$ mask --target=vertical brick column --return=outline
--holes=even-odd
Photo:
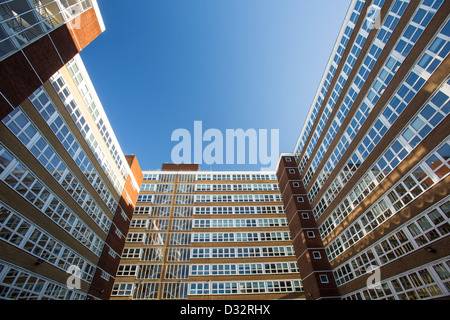
[[[306,299],[311,300],[340,299],[338,290],[332,272],[330,264],[326,255],[322,240],[320,236],[317,224],[313,216],[312,211],[294,156],[282,156],[277,170],[277,176],[279,181],[279,185],[292,238]]]
[[[96,271],[93,278],[89,292],[90,297],[88,299],[98,298],[104,300],[108,300],[112,291],[114,283],[114,278],[107,280],[102,277],[102,269],[115,278],[120,261],[120,256],[124,247],[126,238],[130,225],[143,177],[143,174],[136,157],[132,155],[126,155],[125,157],[132,173],[128,175],[122,194],[119,200],[119,205],[113,218],[113,222],[106,239],[105,244],[98,263]],[[137,185],[137,190],[133,186],[131,174],[134,178]],[[110,248],[119,255],[113,256],[108,252]],[[115,229],[119,230],[123,237],[118,236]],[[121,214],[122,210],[129,219],[124,219],[123,215]]]

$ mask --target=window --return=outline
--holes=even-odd
[[[290,157],[286,157],[286,162],[291,162],[291,158]]]
[[[137,269],[137,265],[119,265],[116,276],[136,276]]]
[[[160,174],[159,177],[159,182],[174,182],[175,180],[175,174]]]
[[[448,264],[449,260],[444,258],[421,267],[396,276],[381,282],[381,289],[367,291],[363,289],[359,292],[355,292],[344,298],[346,299],[383,300],[381,299],[409,300],[426,299],[435,298],[448,295],[446,288],[448,288]]]
[[[145,300],[152,299],[156,299],[159,287],[159,283],[138,283],[134,291],[133,298],[136,299],[147,299]]]
[[[298,182],[294,182],[293,185],[293,187],[299,187],[299,183]]]
[[[19,299],[24,300],[61,300],[65,299],[70,300],[84,300],[87,298],[85,293],[83,293],[77,290],[69,290],[67,286],[41,277],[38,275],[27,270],[8,264],[4,262],[0,262],[0,270],[2,274],[2,285],[4,288],[0,294],[1,300],[15,300]]]
[[[156,192],[159,193],[173,193],[174,188],[174,184],[158,184],[156,187]]]
[[[184,248],[169,248],[167,259],[167,261],[189,261],[190,259],[190,249]]]
[[[304,198],[302,197],[297,197],[297,202],[304,202]]]
[[[132,219],[131,221],[130,228],[147,228],[148,226],[148,219]]]
[[[152,207],[152,211],[151,216],[160,217],[169,217],[170,211],[170,207],[168,206],[162,206],[160,207]]]
[[[167,233],[157,232],[149,232],[143,235],[145,235],[146,236],[144,244],[147,245],[165,245],[167,236]]]
[[[156,204],[171,204],[172,200],[172,195],[155,195],[154,202]],[[152,196],[150,195],[142,195],[145,196]],[[137,196],[140,197],[141,195]],[[138,200],[139,202],[139,199]]]
[[[175,207],[174,210],[174,217],[192,217],[193,213],[193,207]]]
[[[153,207],[141,207],[137,206],[136,208],[135,206],[135,209],[133,213],[134,215],[138,215],[151,214],[152,208]]]
[[[17,108],[7,116],[3,121],[8,128],[18,137],[35,157],[71,196],[74,200],[78,202],[102,229],[107,232],[111,224],[111,220],[101,211],[98,205],[84,187],[74,175],[46,139],[42,135],[35,126],[22,111],[21,108]]]
[[[189,283],[182,283],[178,282],[176,283],[164,283],[163,286],[162,299],[185,299],[187,298],[188,288]]]
[[[156,174],[144,174],[143,179],[144,180],[158,180],[158,175]]]
[[[96,138],[91,131],[89,132],[87,123],[72,95],[69,91],[59,71],[50,80],[53,86],[64,103],[72,118],[80,129],[83,136],[99,162],[116,190],[120,194],[126,178],[125,171],[126,173],[125,167],[117,151],[111,153],[118,167],[120,168],[121,178],[115,174],[111,167],[111,164],[106,160],[107,158],[102,150]],[[106,128],[103,130],[99,127],[101,118],[97,123],[97,125],[102,134],[103,139],[107,133]],[[84,99],[88,96],[90,96],[89,92],[82,92],[81,87],[80,89]],[[94,118],[99,114],[95,115],[90,110],[91,114]],[[109,142],[105,139],[106,143],[109,149]],[[87,90],[86,84],[84,86]],[[103,123],[102,126],[104,128]]]
[[[145,238],[145,234],[143,233],[128,233],[127,235],[126,242],[143,242]]]
[[[320,281],[322,283],[329,283],[328,276],[326,275],[319,275]]]
[[[137,202],[152,202],[153,200],[153,195],[146,194],[142,194],[138,196]]]
[[[102,278],[107,281],[111,280],[110,279],[110,275],[104,271],[103,270],[101,274],[101,278]]]
[[[194,221],[187,219],[174,219],[172,223],[172,230],[192,230],[192,222]],[[199,220],[194,220],[197,221]]]
[[[191,243],[191,233],[172,233],[170,237],[170,245],[190,245]]]
[[[175,204],[193,204],[194,200],[194,196],[192,195],[176,195],[175,200]]]
[[[7,207],[0,200],[0,219],[1,239],[19,248],[35,255],[48,263],[65,270],[72,264],[77,264],[80,268],[80,278],[86,281],[92,281],[93,276],[96,268],[91,264],[80,256],[74,251],[65,246],[55,238],[41,229],[34,225],[20,214]]]
[[[163,259],[164,249],[162,248],[142,248],[142,252],[141,261],[162,261]]]
[[[118,255],[112,248],[109,248],[108,253],[113,259],[116,259]]]
[[[315,238],[315,234],[314,231],[307,231],[307,234],[308,238]]]
[[[124,248],[121,257],[124,259],[139,259],[141,250],[140,248]]]
[[[321,259],[321,255],[319,251],[313,251],[312,254],[313,254],[313,258],[316,259]]]
[[[147,222],[148,222],[146,226],[148,229],[149,230],[157,230],[155,231],[162,230],[168,230],[168,224],[169,220],[167,219],[148,219]]]
[[[19,193],[27,200],[48,217],[56,222],[76,239],[97,255],[100,256],[104,243],[85,223],[53,194],[50,191],[47,187],[24,167],[10,154],[0,145],[0,155],[2,159],[7,159],[8,163],[7,171],[2,172],[2,180]],[[3,165],[0,165],[0,170],[2,169]]]
[[[305,219],[309,219],[309,214],[307,213],[302,213],[302,218]]]
[[[264,257],[295,256],[294,250],[292,246],[279,246],[275,247],[226,247],[204,248],[193,248],[191,252],[191,258],[243,258]]]
[[[205,283],[198,282],[190,284],[189,295],[215,294],[231,294],[254,293],[290,292],[297,292],[302,291],[301,282],[298,280],[284,280],[280,281],[276,280],[277,281],[256,281],[234,282],[203,282]]]
[[[281,263],[274,263],[268,262],[266,263],[253,263],[231,264],[196,264],[192,265],[192,269],[190,275],[195,276],[200,276],[233,275],[255,274],[294,273],[298,272],[298,267],[296,263]]]
[[[379,225],[405,207],[408,203],[417,198],[428,189],[437,183],[438,178],[433,178],[434,173],[427,161],[440,153],[441,148],[447,148],[448,141],[445,141],[443,145],[438,146],[436,151],[431,153],[420,163],[413,169],[395,186],[390,189],[368,210],[351,226],[342,232],[342,235],[335,241],[327,246],[327,254],[331,260],[340,254],[346,249],[365,236]],[[418,230],[412,225],[409,232],[414,233]],[[440,170],[441,166],[436,169]],[[441,160],[438,162],[445,162]]]
[[[177,192],[180,193],[193,193],[195,189],[195,185],[193,184],[181,184],[177,185]]]
[[[166,266],[165,279],[187,279],[189,274],[189,265],[185,264],[170,264]]]
[[[291,174],[295,174],[295,170],[293,169],[289,169],[289,173]]]
[[[124,296],[131,295],[133,290],[133,283],[119,283],[115,284],[111,294],[113,296]]]
[[[398,97],[400,98],[395,97],[390,104],[392,108],[395,102],[398,106],[393,111],[390,107],[385,110],[384,117],[392,124],[404,108],[409,102],[411,96],[414,96],[414,92],[417,92],[426,80],[427,75],[424,79],[419,79],[419,75],[414,75],[414,78],[410,78],[404,83],[409,86],[398,92]],[[382,89],[386,87],[386,86],[392,78],[393,74],[397,69],[401,62],[396,60],[399,58],[390,57],[387,62],[384,68],[378,77],[381,81],[376,81],[372,92],[369,94],[368,99],[372,100],[378,97]],[[441,38],[437,37],[433,43],[429,47],[427,52],[419,62],[418,66],[425,68],[431,68],[430,72],[436,68],[439,63],[437,60],[433,61],[432,55],[436,56],[441,49],[445,47],[444,43]],[[406,32],[403,36],[408,43],[402,40],[399,43],[400,50],[397,46],[396,50],[405,57],[419,37],[424,28],[420,28],[420,33],[416,33],[417,28],[410,23],[410,27],[405,28]],[[428,9],[420,9],[417,14],[418,21],[422,21]],[[392,17],[387,17],[385,26],[390,26],[389,29],[393,30]],[[330,160],[328,164],[324,166],[324,170],[329,172],[335,164]],[[388,39],[385,36],[385,30],[381,30],[379,34],[383,36],[380,40],[384,42]],[[374,63],[379,53],[374,54],[371,51],[370,55],[374,57],[370,59]],[[341,156],[336,151],[336,156],[329,158],[338,161]],[[434,13],[429,12],[425,23],[426,25]],[[373,140],[368,149],[378,142]],[[403,54],[405,46],[409,47],[406,53]],[[378,51],[381,50],[374,45],[373,48]],[[411,22],[415,25],[417,24],[416,19]],[[423,4],[426,8],[431,1],[427,4]],[[328,194],[323,197],[331,198]],[[370,62],[370,68],[373,67],[372,62]],[[361,80],[367,79],[364,75]],[[415,90],[408,90],[409,87],[413,88]],[[357,130],[356,126],[353,131]],[[340,141],[345,144],[344,140]],[[344,146],[343,150],[348,147]],[[398,17],[394,19],[397,21]]]

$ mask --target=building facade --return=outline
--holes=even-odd
[[[161,170],[141,172],[136,156],[124,156],[78,52],[105,30],[96,0],[15,0],[0,2],[0,299],[111,299],[115,300],[288,299],[448,299],[450,292],[449,223],[450,113],[450,5],[449,0],[352,0],[347,14],[293,153],[281,155],[276,172],[224,172],[200,171],[198,165],[164,164]]]
[[[303,290],[276,176],[274,172],[226,172],[198,171],[198,165],[172,165],[164,164],[161,171],[144,171],[143,181],[111,296],[112,300],[139,299],[169,300],[174,299],[204,300],[247,299],[303,299]]]
[[[48,79],[105,30],[104,24],[96,0],[14,0],[14,1],[0,1],[0,75],[0,118],[4,117],[16,107],[38,88],[44,84]]]
[[[367,1],[355,0],[351,4],[317,92],[293,153],[282,155],[277,173],[307,299],[328,299],[337,294],[343,299],[435,299],[448,297],[450,293],[450,254],[449,195],[450,148],[449,131],[450,63],[448,55],[450,44],[449,2],[442,0],[409,1],[405,0],[381,0]],[[320,259],[302,263],[314,256],[313,250]]]
[[[0,5],[2,39],[0,43],[1,53],[1,101],[0,142],[0,299],[108,299],[110,294],[142,178],[142,174],[135,156],[125,156],[115,136],[78,52],[103,30],[101,18],[95,1],[18,1],[3,1]]]

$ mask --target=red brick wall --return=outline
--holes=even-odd
[[[286,161],[286,156],[280,158],[280,161],[277,172],[278,179],[289,227],[293,241],[294,248],[305,294],[306,300],[327,299],[339,299],[339,293],[331,271],[331,267],[324,250],[323,243],[318,230],[317,225],[312,213],[311,206],[308,199],[293,155],[290,162]],[[329,283],[321,283],[319,276],[325,274],[328,278]],[[313,257],[312,251],[319,251],[321,258],[316,260]],[[314,232],[314,237],[309,237],[308,232]],[[303,197],[303,202],[298,201],[297,197]],[[301,213],[307,213],[308,217],[303,217]],[[294,183],[299,184],[294,187]]]
[[[109,299],[113,287],[114,281],[113,277],[108,281],[107,281],[101,277],[101,272],[100,268],[113,276],[116,274],[120,260],[120,255],[123,249],[133,213],[139,192],[139,189],[142,182],[143,175],[136,157],[134,156],[126,156],[126,159],[133,175],[138,185],[138,190],[133,188],[131,176],[127,177],[121,197],[119,201],[119,206],[113,219],[113,225],[108,234],[105,247],[99,260],[98,267],[94,276],[89,293],[94,296],[101,299]],[[119,254],[115,257],[112,257],[109,253],[109,247]],[[116,234],[115,230],[116,226],[124,236],[121,238]],[[121,210],[122,208],[128,218],[126,221],[121,214]],[[129,202],[127,198],[127,193],[132,202]]]

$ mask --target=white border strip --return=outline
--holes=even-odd
[[[91,0],[93,8],[94,8],[96,15],[98,19],[99,24],[102,32],[104,32],[106,29],[101,13],[98,5],[97,0]]]

